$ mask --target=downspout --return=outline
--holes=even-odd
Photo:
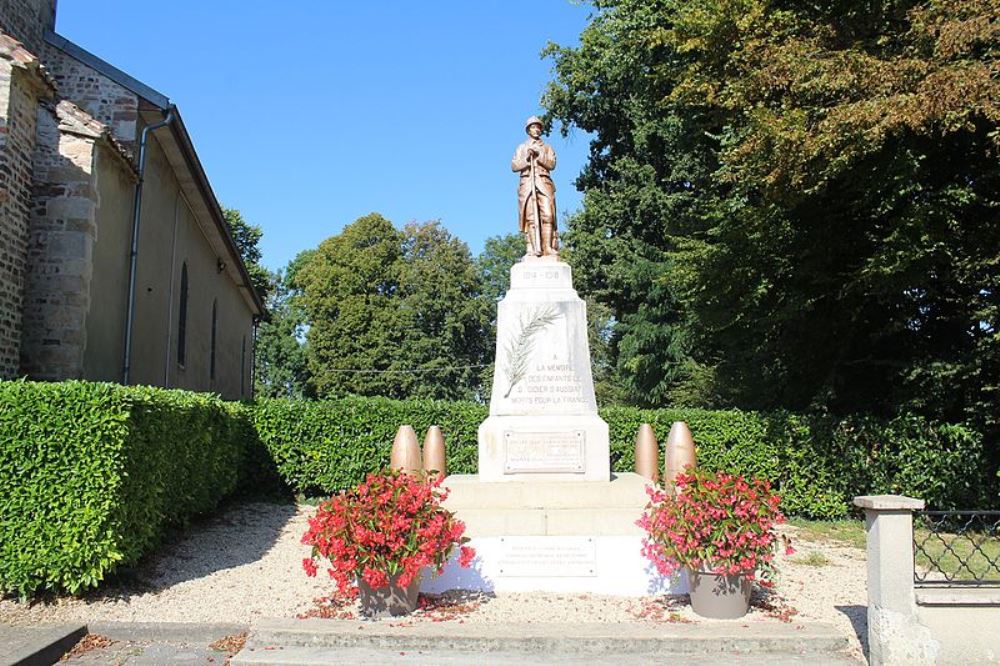
[[[137,260],[141,211],[142,193],[144,180],[147,139],[150,132],[170,124],[174,118],[173,107],[171,107],[162,121],[144,127],[141,133],[138,168],[138,178],[135,189],[128,285],[128,295],[126,319],[123,372],[122,384],[128,385],[130,378],[132,342],[135,311],[135,297],[137,273]]]

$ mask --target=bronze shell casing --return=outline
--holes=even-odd
[[[659,454],[659,446],[653,429],[649,423],[642,423],[639,428],[635,440],[635,473],[655,483],[659,478],[659,464],[658,460]]]
[[[435,424],[427,429],[423,445],[423,468],[430,478],[443,479],[447,474],[446,451],[445,440],[441,428]]]
[[[402,425],[398,430],[393,441],[390,458],[390,467],[410,473],[418,471],[422,468],[420,451],[416,433],[410,425]]]
[[[688,467],[695,467],[697,463],[696,448],[692,434],[687,424],[681,420],[673,423],[667,439],[665,455],[664,476],[663,482],[666,487],[674,487],[677,476]]]

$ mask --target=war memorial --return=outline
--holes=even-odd
[[[670,589],[672,581],[662,580],[641,553],[642,530],[635,524],[646,503],[646,479],[635,473],[611,473],[608,426],[598,414],[588,345],[586,304],[573,288],[571,267],[559,258],[554,184],[550,175],[557,162],[553,149],[541,140],[542,122],[533,116],[525,124],[529,139],[516,148],[511,169],[518,174],[519,227],[525,238],[526,255],[511,268],[510,289],[498,304],[495,376],[488,415],[478,430],[478,475],[449,475],[444,484],[451,490],[447,505],[466,525],[480,560],[472,570],[451,566],[439,577],[430,577],[421,585],[424,592],[453,590],[585,592],[642,595]]]

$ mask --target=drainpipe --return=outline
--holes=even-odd
[[[141,212],[142,193],[144,180],[147,139],[150,132],[170,124],[175,119],[172,106],[162,121],[144,127],[141,133],[138,168],[138,179],[135,189],[128,286],[128,293],[125,336],[123,374],[122,383],[128,386],[130,378],[132,341],[135,311],[135,300],[138,246]]]

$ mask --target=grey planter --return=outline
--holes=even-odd
[[[390,576],[390,583],[387,588],[373,589],[362,579],[358,579],[359,599],[362,615],[371,618],[376,618],[390,616],[403,616],[411,613],[416,609],[420,583],[418,575],[407,588],[400,587],[397,582],[399,576]]]
[[[692,608],[699,616],[716,619],[737,619],[746,615],[749,609],[752,586],[752,582],[742,575],[725,575],[689,570],[688,575]]]

